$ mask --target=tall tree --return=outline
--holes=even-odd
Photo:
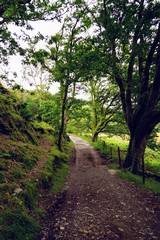
[[[160,122],[160,57],[160,2],[147,0],[138,0],[134,1],[122,0],[108,1],[104,0],[99,2],[99,13],[98,18],[96,18],[99,29],[99,44],[104,44],[99,47],[105,52],[108,65],[107,69],[112,78],[117,84],[119,88],[122,106],[126,121],[130,134],[130,141],[126,158],[124,164],[124,168],[128,168],[131,172],[136,173],[139,171],[138,167],[142,160],[148,139],[155,126]]]

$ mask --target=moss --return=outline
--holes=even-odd
[[[4,183],[5,182],[6,174],[2,171],[0,171],[0,183]]]
[[[51,188],[52,184],[52,175],[53,173],[47,170],[45,171],[44,169],[40,174],[39,182],[39,186],[45,189],[49,189],[48,190]]]
[[[71,154],[70,149],[69,147],[68,150],[69,153],[59,151],[56,146],[54,146],[51,151],[48,157],[48,159],[46,163],[42,172],[41,171],[39,182],[40,186],[46,189],[51,190],[51,188],[53,192],[59,192],[62,188],[64,184],[66,177],[68,173],[68,169],[67,162],[69,159],[69,154]]]
[[[10,172],[12,179],[22,179],[22,178],[25,174],[23,169],[19,167],[15,167],[17,168],[12,169]]]
[[[31,123],[26,122],[20,114],[18,110],[18,103],[15,97],[8,91],[2,90],[0,87],[0,133],[6,134],[10,134],[14,139],[16,139],[24,141],[32,141],[33,143],[37,143],[36,138],[36,133]]]
[[[24,189],[22,193],[20,194],[20,198],[22,199],[24,203],[27,208],[32,209],[34,207],[35,207],[37,201],[39,197],[37,186],[37,183],[33,182],[25,182],[24,184],[23,182],[23,187]]]
[[[35,166],[37,162],[43,151],[37,146],[30,143],[23,142],[19,141],[14,142],[16,141],[7,138],[3,138],[1,135],[0,140],[0,149],[1,153],[0,157],[3,159],[7,159],[9,161],[14,161],[18,163],[23,167],[27,169],[30,169]]]
[[[18,184],[14,182],[10,183],[4,183],[0,184],[0,193],[3,194],[5,192],[13,193],[16,188],[18,188]]]
[[[3,170],[7,170],[7,163],[4,158],[3,159],[0,155],[0,171]]]
[[[47,123],[42,121],[42,122],[35,121],[34,124],[34,128],[42,134],[44,134],[48,132],[50,133],[54,133],[54,129],[51,125]]]
[[[56,173],[53,176],[53,184],[52,191],[55,193],[59,193],[62,189],[64,186],[66,180],[67,174],[68,176],[69,169],[68,165],[64,163],[62,163],[61,167],[57,169]]]
[[[27,212],[23,212],[20,210],[15,210],[9,209],[5,211],[4,211],[0,218],[0,226],[1,224],[0,231],[0,239],[7,240],[33,240],[33,239],[38,232],[40,231],[40,227],[34,219],[27,214]]]

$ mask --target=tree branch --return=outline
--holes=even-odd
[[[148,55],[145,67],[144,73],[144,77],[142,86],[141,91],[141,95],[145,93],[148,89],[149,75],[150,68],[153,61],[153,56],[155,52],[158,42],[160,42],[160,24],[159,24],[157,33],[154,40],[149,52]]]

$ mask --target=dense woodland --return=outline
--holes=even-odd
[[[159,151],[159,146],[157,142],[157,136],[159,132],[160,112],[160,2],[155,0],[99,0],[95,1],[75,0],[70,1],[34,0],[18,0],[6,1],[2,0],[0,4],[0,46],[1,60],[0,107],[0,189],[2,193],[0,197],[0,208],[2,212],[0,233],[3,239],[26,239],[33,239],[39,230],[39,226],[34,219],[40,219],[44,214],[41,208],[35,207],[38,197],[38,192],[56,187],[57,175],[67,175],[67,161],[71,153],[72,145],[68,137],[68,133],[79,134],[87,134],[93,142],[97,142],[100,134],[115,135],[128,140],[127,152],[122,167],[137,175],[141,171],[142,162],[147,146],[155,151]],[[33,31],[32,25],[34,21],[57,22],[61,23],[61,28],[56,34],[52,35],[52,28],[49,36],[43,36],[40,32],[34,36],[28,33]],[[8,67],[11,56],[21,57],[23,66],[23,76],[20,82],[27,81],[35,90],[27,90],[21,84],[17,84],[16,69],[11,79]],[[46,164],[32,182],[27,175],[35,167],[46,152],[46,141],[50,147],[47,152],[48,160]],[[59,91],[55,94],[50,93],[51,86],[54,82],[59,83]],[[21,33],[12,32],[12,26],[19,28]],[[83,92],[84,99],[78,97],[78,92]],[[25,226],[20,226],[21,218],[25,222]],[[14,217],[17,216],[17,222],[13,224]],[[32,230],[28,236],[27,228]]]

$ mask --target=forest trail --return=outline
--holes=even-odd
[[[44,240],[83,240],[87,239],[104,240],[114,240],[118,239],[129,240],[156,240],[160,239],[160,204],[154,194],[150,191],[142,191],[137,186],[126,181],[115,175],[115,170],[109,170],[107,166],[104,163],[104,159],[100,157],[96,150],[85,141],[75,136],[70,137],[74,141],[76,154],[75,160],[70,163],[70,173],[68,178],[63,196],[63,200],[55,207],[49,207],[49,214],[46,220],[42,235],[39,239]]]

